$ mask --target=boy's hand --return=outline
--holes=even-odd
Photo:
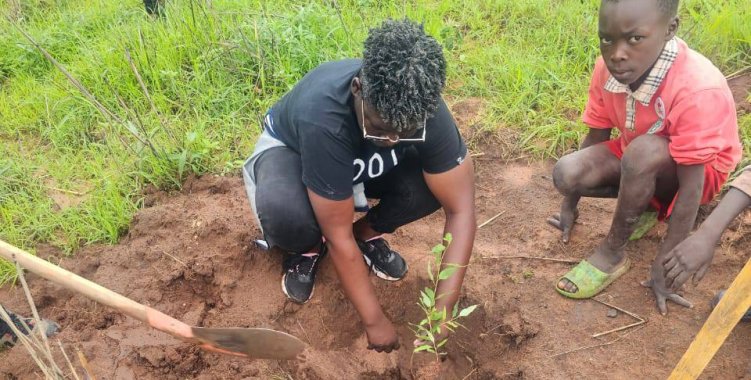
[[[388,319],[384,317],[383,320],[371,326],[366,327],[366,331],[368,342],[368,349],[377,351],[378,352],[385,352],[389,353],[393,350],[397,350],[400,346],[398,336],[396,330],[393,325]]]
[[[567,196],[562,203],[561,212],[553,215],[553,216],[547,219],[547,223],[556,228],[562,231],[562,241],[567,244],[570,239],[571,231],[579,215],[576,205],[578,198],[574,201],[570,200]]]
[[[665,283],[667,287],[673,290],[679,289],[689,278],[693,277],[694,286],[703,278],[711,264],[714,253],[716,239],[703,233],[701,229],[675,247],[667,254],[662,262],[665,278]]]
[[[667,314],[667,299],[681,306],[689,308],[693,308],[693,304],[678,294],[671,292],[665,285],[665,279],[662,265],[656,260],[652,267],[650,279],[642,282],[641,285],[652,289],[655,296],[658,309],[663,316]]]

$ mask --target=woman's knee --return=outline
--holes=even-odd
[[[284,199],[280,197],[257,199],[258,216],[266,239],[270,245],[278,247],[285,251],[299,253],[304,252],[312,248],[321,241],[321,231],[307,197],[304,198],[305,202],[298,200]]]

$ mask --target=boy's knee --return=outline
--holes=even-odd
[[[582,165],[570,154],[560,158],[554,167],[552,176],[555,187],[564,195],[574,192],[578,186],[579,180],[582,174]]]
[[[626,175],[638,175],[656,172],[672,160],[668,146],[668,141],[663,137],[652,135],[643,135],[638,137],[632,142],[628,146],[624,153],[622,160],[622,172]]]

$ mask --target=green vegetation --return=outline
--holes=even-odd
[[[6,0],[0,8],[4,16],[0,22],[0,239],[29,250],[38,242],[49,242],[70,252],[85,244],[96,242],[114,243],[127,229],[128,221],[141,204],[140,191],[147,185],[175,191],[188,175],[205,173],[236,174],[243,159],[251,152],[262,113],[310,69],[327,60],[358,56],[368,29],[388,17],[409,17],[424,22],[427,31],[444,45],[449,65],[448,99],[457,101],[471,97],[482,97],[481,127],[492,132],[510,128],[520,131],[520,146],[538,157],[554,157],[576,145],[583,128],[577,118],[585,100],[589,73],[597,53],[596,22],[599,0],[376,1],[372,0],[282,1],[201,0],[167,1],[166,18],[154,19],[145,14],[142,1]],[[751,65],[751,8],[746,0],[683,0],[681,36],[715,62],[727,74]],[[13,26],[25,30],[103,105],[99,110]],[[751,144],[751,115],[742,118],[744,139]],[[13,267],[0,263],[0,283],[13,277]]]
[[[439,281],[449,279],[458,270],[459,266],[443,263],[443,254],[451,243],[452,235],[448,233],[444,236],[443,243],[436,245],[431,252],[433,259],[428,261],[427,269],[430,285],[421,291],[418,305],[421,309],[425,318],[417,324],[413,324],[415,336],[422,343],[413,350],[414,353],[426,351],[434,354],[438,360],[443,354],[441,348],[448,342],[448,338],[439,338],[441,333],[446,333],[446,330],[454,332],[457,327],[463,327],[458,321],[462,318],[469,316],[479,305],[473,305],[460,309],[458,301],[450,312],[445,308],[436,308],[436,302],[441,296],[437,294]]]

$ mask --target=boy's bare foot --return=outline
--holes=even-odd
[[[625,256],[623,248],[615,249],[608,248],[606,244],[602,244],[596,248],[594,253],[586,259],[591,264],[598,269],[606,273],[614,273],[624,262],[626,257]],[[560,289],[570,293],[576,293],[578,290],[577,286],[566,278],[562,278],[556,286]]]

